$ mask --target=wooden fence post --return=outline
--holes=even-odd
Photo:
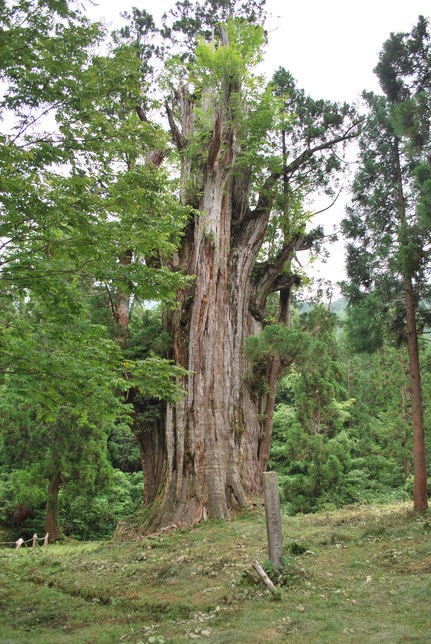
[[[269,555],[272,565],[276,568],[280,568],[283,549],[279,493],[277,472],[265,472],[262,476],[263,482],[265,511],[266,519],[267,534]]]
[[[48,546],[49,537],[49,533],[45,533],[47,534],[45,535],[43,544],[44,546]]]
[[[19,549],[24,542],[25,541],[21,538],[19,538],[16,542],[16,549]]]
[[[35,532],[32,539],[32,550],[35,550],[37,542],[37,535]]]

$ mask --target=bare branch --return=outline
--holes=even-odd
[[[318,211],[314,212],[312,216],[314,216],[322,213],[328,210],[335,204],[339,197],[342,191],[343,187],[342,185],[335,198],[330,205]]]
[[[104,284],[107,292],[110,304],[111,311],[115,322],[118,322],[118,316],[116,310],[116,308],[113,301],[111,292],[109,287],[107,283],[105,281]]]
[[[168,118],[169,125],[171,130],[172,136],[177,147],[179,151],[183,150],[189,145],[189,141],[182,135],[174,119],[173,113],[169,106],[168,102],[166,100],[165,106]]]

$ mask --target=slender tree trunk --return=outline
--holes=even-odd
[[[415,300],[412,278],[408,273],[408,267],[404,267],[404,280],[408,350],[411,392],[413,440],[414,489],[413,489],[414,511],[423,512],[427,509],[427,479],[422,397],[416,317]],[[407,236],[408,224],[406,214],[406,205],[404,191],[398,138],[394,137],[394,141],[399,215],[400,221],[400,228],[399,239],[401,246],[407,244]]]
[[[164,422],[163,418],[159,415],[160,402],[155,400],[142,402],[135,399],[135,392],[131,392],[132,396],[132,400],[137,418],[134,422],[132,430],[140,452],[143,476],[144,480],[144,506],[149,505],[153,500],[159,488],[162,479],[165,474],[165,457]],[[153,419],[147,421],[139,420],[139,417],[147,412],[151,404],[153,408],[152,413]]]
[[[411,390],[412,417],[413,427],[413,449],[414,483],[413,495],[414,503],[414,511],[423,512],[428,508],[427,497],[427,474],[425,450],[425,440],[421,383],[417,332],[415,314],[414,295],[411,280],[407,278],[405,280],[405,295],[407,318],[407,330],[409,363]]]
[[[403,459],[404,475],[406,481],[410,474],[410,463],[409,458],[407,452],[408,428],[407,411],[407,395],[406,386],[404,383],[401,388],[402,404],[403,425],[404,427],[402,442],[403,452]]]
[[[61,538],[61,530],[57,519],[58,497],[61,480],[61,476],[60,472],[55,472],[52,476],[48,487],[47,496],[46,516],[45,529],[46,533],[49,533],[49,542],[57,540]]]

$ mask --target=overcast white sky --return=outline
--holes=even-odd
[[[269,41],[263,68],[269,79],[279,66],[283,66],[292,73],[300,87],[313,97],[352,102],[357,100],[363,89],[379,92],[379,87],[373,72],[383,43],[389,36],[391,32],[410,31],[420,14],[427,17],[431,15],[431,0],[363,0],[359,3],[346,0],[297,0],[290,2],[279,0],[267,0]],[[174,0],[122,0],[121,4],[113,0],[105,0],[89,8],[89,18],[104,20],[111,29],[117,28],[122,23],[119,13],[132,7],[144,8],[155,16],[156,21],[175,4]],[[344,256],[342,242],[330,247],[330,258],[325,265],[318,265],[313,268],[314,275],[337,281],[344,277]],[[322,224],[329,233],[343,215],[345,201],[315,219],[315,224]]]
[[[288,69],[307,92],[317,98],[353,101],[363,89],[378,90],[372,71],[382,45],[392,32],[409,31],[416,22],[419,15],[431,16],[431,0],[364,0],[360,3],[347,0],[304,0],[292,2],[277,0],[267,0],[269,41],[265,66],[269,76],[281,65]],[[124,0],[120,3],[115,0],[105,0],[99,2],[93,0],[95,6],[89,7],[89,15],[94,19],[102,19],[114,29],[122,22],[119,13],[134,6],[146,9],[157,20],[175,4],[175,0]]]

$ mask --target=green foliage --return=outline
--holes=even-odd
[[[289,512],[309,512],[328,502],[344,503],[348,497],[345,487],[346,474],[349,470],[352,441],[344,428],[350,416],[351,401],[346,400],[346,392],[342,385],[343,370],[337,359],[337,344],[333,334],[335,319],[322,307],[317,307],[303,317],[303,323],[308,332],[301,332],[307,339],[307,353],[296,361],[294,371],[282,381],[283,402],[279,402],[275,411],[270,466],[279,473],[283,500],[288,503]]]
[[[359,300],[358,303],[350,308],[348,316],[345,322],[345,328],[350,348],[353,353],[373,353],[382,346],[384,338],[385,310],[374,294],[366,298]]]
[[[274,74],[269,88],[272,94],[273,132],[272,137],[267,134],[263,157],[271,171],[279,174],[280,179],[265,237],[261,250],[261,259],[274,263],[286,244],[304,234],[312,218],[312,212],[308,197],[316,190],[333,195],[344,169],[340,159],[346,144],[350,138],[357,135],[360,119],[352,106],[310,98],[299,88],[289,72],[280,67]],[[308,232],[304,239],[303,249],[311,249],[313,256],[320,253],[324,234],[320,227]],[[284,268],[282,275],[288,275],[293,272],[289,260]],[[303,271],[294,270],[304,284],[307,278]]]
[[[160,401],[174,402],[182,393],[177,383],[185,372],[163,357],[170,353],[169,337],[161,328],[160,312],[142,309],[143,299],[170,301],[188,280],[168,268],[192,211],[178,203],[178,183],[152,159],[166,157],[170,139],[160,126],[148,120],[146,113],[159,106],[148,91],[155,58],[163,54],[153,19],[146,11],[132,8],[127,26],[114,33],[111,46],[98,49],[106,34],[65,1],[18,2],[12,5],[1,3],[0,78],[6,89],[0,104],[3,128],[0,134],[0,234],[1,240],[0,315],[0,482],[1,520],[9,523],[18,503],[35,510],[37,516],[26,525],[40,531],[48,486],[57,473],[61,480],[59,514],[66,534],[81,538],[108,537],[121,517],[136,510],[143,496],[138,453],[131,436],[160,422]],[[412,33],[394,35],[385,45],[377,71],[386,97],[365,94],[369,113],[361,140],[361,166],[353,184],[354,199],[343,226],[350,239],[348,296],[353,306],[346,324],[348,351],[376,352],[369,367],[359,356],[343,364],[333,316],[319,306],[291,325],[268,324],[260,336],[249,338],[245,346],[250,368],[247,378],[253,396],[265,394],[270,362],[277,356],[285,373],[275,416],[271,464],[279,473],[288,510],[308,512],[332,504],[338,505],[409,486],[408,438],[405,429],[410,403],[399,404],[406,370],[397,375],[396,364],[402,354],[385,346],[384,322],[401,337],[404,331],[400,286],[406,275],[414,279],[417,295],[424,303],[428,294],[428,222],[431,188],[429,165],[429,42],[427,21],[421,18]],[[253,176],[247,185],[256,203],[273,206],[255,275],[281,263],[276,288],[290,277],[296,286],[288,248],[317,249],[324,235],[321,229],[304,234],[310,217],[306,196],[317,188],[333,194],[341,164],[339,153],[359,123],[355,111],[349,105],[311,99],[298,89],[291,75],[280,67],[269,86],[252,70],[260,61],[267,34],[261,26],[265,2],[209,0],[202,4],[183,1],[171,13],[172,21],[159,33],[186,47],[168,61],[164,87],[189,79],[195,132],[182,154],[198,175],[209,159],[217,119],[229,104],[230,112],[220,139],[221,154],[233,140],[239,151],[232,182]],[[119,346],[113,315],[119,295],[131,302],[127,346]],[[409,209],[409,219],[400,221],[398,172],[401,176]],[[200,197],[198,179],[188,202],[196,205]],[[426,391],[431,384],[428,363],[423,368]],[[291,562],[286,560],[285,578],[292,578]],[[430,319],[423,304],[421,326]]]
[[[292,329],[280,324],[278,325],[273,324],[265,327],[259,336],[252,336],[246,340],[246,350],[248,359],[255,365],[263,361],[267,361],[278,354],[283,364],[289,365],[294,359],[300,359],[305,355],[309,342],[308,336],[301,329]]]
[[[226,20],[211,40],[204,37],[198,39],[193,59],[185,61],[179,54],[168,59],[165,66],[164,84],[175,96],[175,87],[187,78],[190,90],[189,98],[193,101],[193,134],[188,133],[187,148],[182,152],[193,165],[197,174],[201,173],[201,165],[207,161],[213,137],[215,121],[222,116],[229,105],[229,112],[227,122],[239,144],[239,151],[236,166],[239,173],[246,167],[252,175],[260,175],[262,169],[267,168],[270,157],[274,154],[273,140],[268,140],[268,133],[274,130],[277,108],[277,103],[271,89],[261,76],[256,75],[254,67],[261,61],[265,36],[263,28],[240,17],[233,16]],[[228,141],[226,132],[220,132],[221,151],[227,151]],[[191,194],[188,198],[190,202],[197,205],[199,194],[192,194],[193,190],[199,190],[199,186],[190,186]],[[221,28],[225,36],[221,37]]]
[[[124,424],[117,423],[111,430],[108,436],[107,445],[108,455],[109,461],[115,469],[121,470],[123,472],[132,473],[140,471],[142,464],[139,449],[130,428],[128,424]]]
[[[360,138],[360,164],[353,183],[353,199],[342,225],[345,234],[351,241],[348,247],[347,266],[349,282],[344,289],[353,308],[348,324],[349,339],[362,332],[362,339],[355,344],[357,349],[373,350],[389,337],[394,345],[399,346],[408,339],[409,367],[411,373],[412,405],[411,414],[414,428],[415,474],[415,507],[426,502],[426,474],[422,395],[420,379],[416,375],[419,369],[418,333],[430,323],[429,310],[425,303],[429,298],[429,223],[426,212],[430,130],[429,99],[431,88],[429,72],[430,54],[430,37],[427,19],[421,17],[410,33],[395,33],[384,43],[376,70],[384,96],[363,93],[368,109],[368,116]],[[379,420],[382,427],[396,429],[386,409]],[[408,476],[408,461],[404,449],[404,476]],[[372,313],[368,328],[366,324],[367,310]],[[404,426],[408,416],[404,402]],[[420,471],[425,474],[420,481]]]
[[[246,352],[249,363],[249,368],[246,375],[246,380],[253,395],[261,394],[265,392],[266,384],[266,377],[268,366],[274,357],[278,356],[281,361],[284,369],[294,362],[302,360],[308,351],[309,343],[309,337],[304,331],[297,329],[292,329],[280,324],[270,324],[264,328],[260,335],[247,338],[245,345]]]
[[[70,483],[62,488],[59,495],[59,506],[58,515],[64,536],[84,540],[106,539],[111,538],[119,520],[133,513],[143,504],[143,479],[141,471],[129,474],[115,469],[101,488],[90,491],[83,485]],[[9,540],[15,540],[19,537],[30,538],[35,532],[40,535],[44,534],[45,527],[46,485],[42,476],[37,476],[37,466],[33,469],[10,470],[10,466],[0,469],[0,501],[1,507],[0,524]],[[17,503],[28,510],[28,518],[18,521]]]
[[[198,42],[195,52],[196,62],[190,67],[192,80],[195,76],[199,78],[198,82],[203,84],[207,87],[216,86],[225,82],[226,78],[231,80],[246,78],[250,73],[250,69],[262,61],[262,48],[265,42],[265,37],[263,28],[256,26],[251,27],[245,20],[230,18],[227,22],[226,27],[228,42],[227,46],[219,46],[202,38]]]
[[[16,131],[4,133],[0,160],[5,166],[0,194],[2,207],[1,233],[3,239],[1,297],[28,292],[42,297],[53,310],[62,302],[76,308],[81,305],[82,293],[77,287],[82,281],[115,284],[116,288],[147,298],[158,297],[163,299],[172,297],[182,278],[162,267],[153,269],[149,260],[161,251],[170,256],[174,250],[187,214],[172,196],[166,174],[145,162],[149,151],[164,145],[165,137],[158,126],[138,121],[135,109],[140,97],[140,65],[132,45],[117,47],[109,57],[95,56],[91,50],[95,37],[102,38],[101,30],[76,14],[68,15],[67,27],[54,21],[55,14],[45,15],[44,4],[32,13],[24,2],[0,17],[9,27],[8,51],[4,55],[15,60],[25,34],[28,49],[33,42],[44,43],[46,56],[28,55],[18,70],[4,64],[3,80],[9,84],[1,108],[17,121]],[[48,112],[55,121],[55,130],[45,132],[39,122]],[[126,265],[117,258],[131,251],[134,259]],[[34,20],[40,32],[37,39],[31,37]],[[28,79],[45,78],[50,80],[35,86]]]
[[[408,386],[407,359],[404,348],[396,349],[386,345],[371,354],[355,357],[351,352],[352,343],[334,335],[334,320],[321,308],[316,307],[304,318],[309,330],[318,329],[310,339],[307,357],[296,365],[281,381],[278,392],[269,467],[278,472],[282,499],[290,513],[315,511],[323,507],[337,507],[358,501],[389,498],[394,495],[404,499],[406,474],[411,468],[410,400]],[[428,383],[428,367],[424,366],[424,382]]]
[[[123,392],[134,386],[150,398],[174,400],[181,394],[176,379],[183,371],[155,355],[123,356],[119,345],[109,336],[105,316],[92,305],[93,298],[116,297],[117,292],[148,299],[170,299],[184,282],[183,277],[154,262],[161,252],[166,259],[173,254],[188,214],[174,196],[175,186],[165,172],[148,162],[148,154],[165,148],[167,140],[160,127],[139,118],[135,109],[141,104],[141,82],[148,69],[150,54],[142,49],[137,57],[136,42],[127,33],[117,39],[108,56],[97,53],[97,46],[105,36],[100,25],[94,25],[64,2],[18,3],[0,6],[0,20],[4,35],[0,49],[0,76],[6,88],[0,106],[4,119],[0,142],[0,230],[2,241],[0,296],[3,311],[0,319],[1,461],[13,469],[13,501],[37,506],[54,474],[60,474],[62,487],[90,496],[108,485],[113,471],[107,457],[107,436],[131,421],[131,406],[123,401]],[[150,28],[141,15],[136,15],[142,37]]]
[[[281,587],[292,587],[304,574],[303,570],[300,569],[294,558],[290,555],[284,554],[280,560],[280,567],[278,568],[273,566],[270,560],[267,560],[263,566],[264,570],[274,585]]]
[[[102,492],[96,495],[81,494],[76,490],[65,492],[60,500],[61,505],[59,516],[64,533],[68,536],[84,540],[104,539],[111,538],[119,521],[126,516],[133,514],[143,504],[143,481],[142,472],[128,474],[119,470],[115,470],[110,483]]]
[[[161,31],[162,35],[169,40],[171,46],[175,44],[180,45],[181,57],[187,60],[193,57],[197,42],[199,38],[209,41],[214,37],[215,28],[220,24],[226,24],[230,18],[239,19],[246,23],[257,25],[262,24],[265,14],[265,0],[252,0],[246,3],[239,0],[206,0],[202,3],[198,2],[193,3],[189,0],[179,0],[175,3],[175,7],[163,16],[164,27]]]
[[[376,71],[385,96],[364,93],[368,114],[360,139],[360,166],[353,183],[353,199],[343,223],[343,231],[350,240],[347,256],[348,283],[346,289],[350,302],[354,304],[372,292],[373,300],[386,308],[382,311],[387,330],[405,334],[405,306],[402,301],[405,279],[411,279],[417,301],[427,298],[429,293],[429,281],[427,275],[429,268],[427,249],[429,233],[427,214],[428,203],[429,105],[430,85],[429,80],[430,40],[427,20],[421,17],[411,32],[394,34],[384,43]],[[426,310],[417,306],[418,327],[429,323]],[[370,344],[375,346],[376,330],[372,323]]]

